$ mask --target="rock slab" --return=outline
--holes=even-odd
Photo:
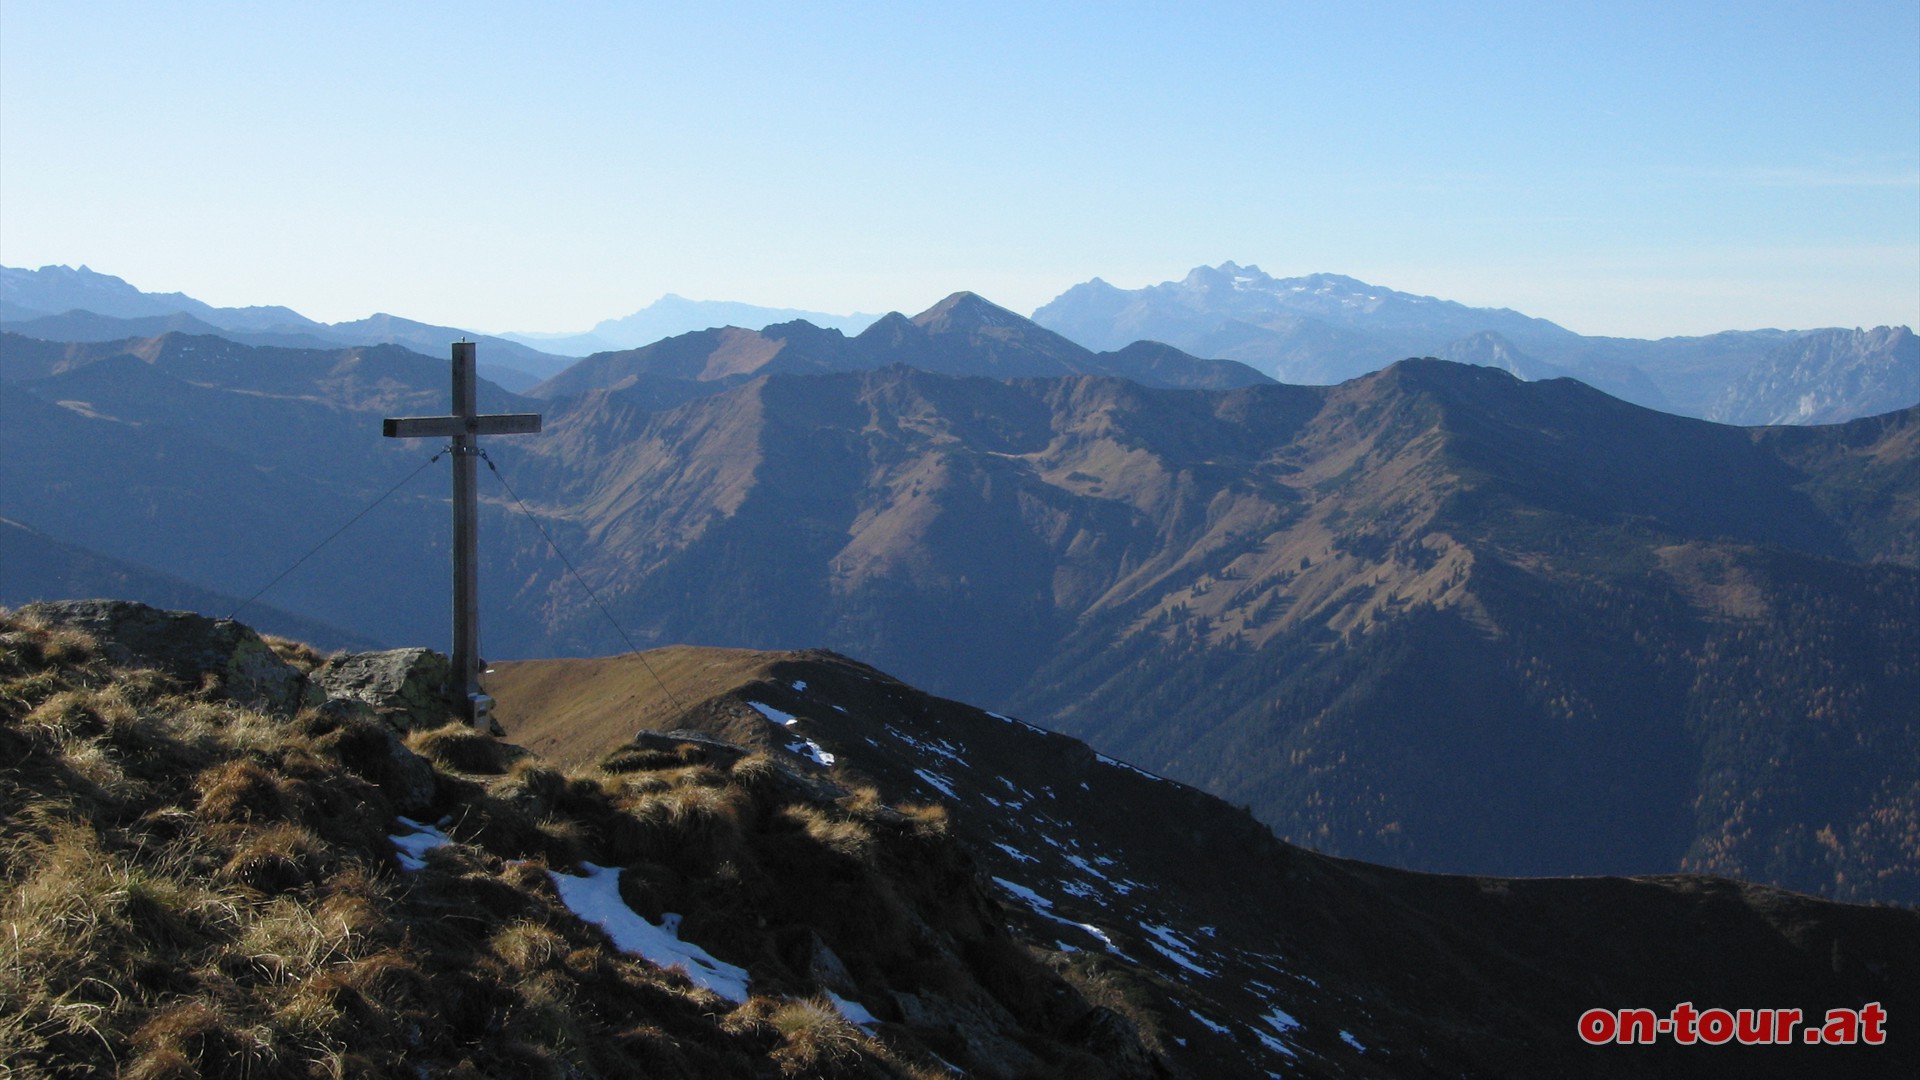
[[[82,630],[98,640],[108,660],[121,666],[155,668],[189,686],[198,686],[209,672],[217,678],[223,695],[240,704],[284,714],[321,703],[325,696],[305,675],[277,655],[250,626],[228,619],[216,619],[191,612],[166,610],[127,600],[92,599],[33,603],[21,609],[20,615]]]

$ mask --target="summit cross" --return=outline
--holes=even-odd
[[[477,414],[475,343],[461,341],[451,346],[452,411],[447,416],[385,418],[382,435],[391,438],[450,437],[453,457],[453,534],[452,557],[453,591],[453,651],[448,694],[467,721],[479,729],[490,730],[492,700],[479,685],[482,671],[478,641],[476,460],[480,454],[477,436],[538,433],[541,429],[540,414]]]

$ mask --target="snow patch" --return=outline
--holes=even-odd
[[[405,834],[389,834],[388,838],[395,848],[397,860],[405,871],[418,871],[425,867],[425,856],[428,851],[452,843],[452,839],[439,828],[419,822],[404,816],[398,816],[396,820],[411,831]]]
[[[1225,1025],[1216,1022],[1194,1010],[1189,1009],[1189,1015],[1208,1029],[1219,1035],[1231,1035],[1231,1029]]]
[[[739,1005],[747,1000],[748,973],[743,969],[716,959],[698,945],[682,941],[678,935],[682,915],[667,913],[660,925],[652,924],[632,910],[619,895],[619,869],[581,862],[581,876],[548,870],[563,903],[581,920],[601,927],[619,950],[639,956],[660,967],[680,967],[693,982]]]
[[[784,727],[791,727],[798,721],[797,716],[758,702],[749,700],[747,704],[762,714],[767,720]]]
[[[1205,977],[1214,977],[1217,973],[1197,963],[1199,956],[1192,946],[1180,938],[1170,928],[1142,922],[1139,927],[1152,937],[1148,942],[1150,946],[1182,968]]]
[[[996,841],[992,845],[1019,862],[1026,863],[1038,863],[1037,858],[1007,844]]]
[[[798,742],[787,744],[784,748],[789,752],[804,757],[824,767],[832,767],[837,760],[834,754],[827,751],[819,744],[800,735]],[[759,712],[769,721],[784,728],[793,729],[799,720],[797,716],[758,702],[749,700],[747,704]]]
[[[1151,773],[1130,764],[1096,753],[1097,760],[1107,765],[1137,774],[1148,779],[1164,783],[1173,783],[1165,778]]]
[[[984,714],[1008,724],[1020,726],[1038,734],[1047,735],[1052,733],[1031,723],[995,712],[988,711]]]
[[[915,738],[889,725],[886,729],[894,738],[924,753],[947,760],[963,768],[970,766],[963,755],[964,748],[957,747],[943,738],[930,741]]]
[[[787,745],[785,749],[789,752],[807,758],[824,767],[830,767],[834,765],[837,759],[833,754],[811,740],[803,738],[800,742]]]
[[[857,1002],[843,998],[829,989],[824,992],[843,1017],[850,1023],[871,1033],[876,1030],[881,1022],[876,1018],[863,1006]]]
[[[1280,1033],[1285,1034],[1299,1027],[1300,1023],[1297,1019],[1275,1006],[1270,1013],[1263,1015],[1262,1019]]]
[[[1253,1035],[1270,1050],[1288,1057],[1297,1057],[1297,1053],[1290,1047],[1273,1036],[1269,1035],[1257,1028],[1249,1028]]]
[[[1097,879],[1119,896],[1128,896],[1139,887],[1139,883],[1110,877],[1098,867],[1116,865],[1115,860],[1103,856],[1090,860],[1077,854],[1066,854],[1065,861],[1092,877]]]
[[[1138,963],[1117,946],[1106,932],[1095,925],[1076,922],[1058,915],[1052,911],[1053,902],[1026,886],[996,876],[991,879],[1010,893],[1025,902],[1034,913],[1064,925],[1079,929],[1098,939],[1108,951],[1132,963]]]
[[[1299,1027],[1299,1021],[1276,1007],[1269,1013],[1260,1017],[1278,1033],[1285,1034]],[[1249,1029],[1268,1048],[1289,1057],[1297,1057],[1296,1050],[1274,1037],[1255,1027]]]
[[[924,769],[915,769],[914,774],[929,786],[935,788],[950,798],[958,798],[953,788],[951,779],[928,771]]]

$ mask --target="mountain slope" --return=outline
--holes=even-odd
[[[270,604],[248,605],[242,610],[242,597],[218,593],[142,565],[110,557],[49,537],[22,523],[0,517],[0,606],[17,607],[34,602],[104,596],[117,596],[163,608],[194,611],[210,617],[225,617],[239,612],[262,631],[310,643],[325,649],[369,649],[377,646],[377,641],[286,612]]]
[[[439,446],[379,437],[382,415],[439,414],[447,408],[446,364],[395,346],[320,351],[251,348],[218,338],[171,335],[144,341],[57,346],[9,335],[0,339],[0,368],[8,377],[0,407],[0,514],[31,523],[46,534],[111,557],[147,565],[217,592],[245,596],[270,583],[336,530],[354,521],[352,529],[277,584],[264,600],[375,641],[436,640],[445,632],[444,604],[424,602],[423,591],[443,589],[446,578],[446,473],[437,485],[422,474]],[[516,515],[505,520],[491,506],[482,511],[490,537],[517,540],[519,548],[488,556],[487,573],[512,573],[538,532]],[[535,411],[535,406],[482,382],[481,408],[492,411]],[[492,453],[511,463],[515,450],[501,444]]]
[[[1832,423],[1886,412],[1920,402],[1920,340],[1906,327],[1879,327],[1872,330],[1823,330],[1780,346],[1723,392],[1708,414],[1711,419],[1740,424]]]
[[[1910,1073],[1916,1052],[1896,1035],[1873,1045],[1586,1046],[1574,1022],[1593,1004],[1793,1002],[1816,1029],[1833,1008],[1906,1015],[1920,977],[1914,912],[1842,905],[1708,878],[1513,881],[1409,875],[1290,849],[1222,802],[1098,756],[1069,739],[922,694],[866,667],[823,653],[769,655],[682,648],[600,661],[529,662],[496,674],[526,733],[563,732],[573,742],[554,758],[451,726],[402,726],[340,688],[337,666],[290,642],[269,649],[249,629],[110,601],[0,612],[0,746],[5,748],[7,965],[0,967],[0,1054],[37,1075],[502,1075],[825,1078],[1107,1080],[1269,1077],[1793,1076],[1835,1067],[1862,1078]]]
[[[958,1059],[975,1076],[1110,1080],[1181,1076],[1142,1046],[1138,1027],[1017,946],[997,904],[937,810],[893,807],[817,781],[766,756],[671,754],[564,772],[454,724],[397,733],[358,697],[327,696],[311,650],[281,647],[291,666],[244,627],[101,601],[0,614],[0,744],[6,751],[0,905],[9,929],[0,986],[0,1058],[33,1076],[553,1075],[698,1079],[803,1076],[936,1080]],[[261,699],[249,690],[269,683],[285,692]]]
[[[672,647],[642,656],[501,664],[489,683],[513,739],[564,763],[639,758],[693,738],[782,757],[804,770],[829,757],[838,782],[875,785],[883,797],[939,803],[1033,947],[1093,968],[1133,973],[1150,1043],[1199,1076],[1593,1075],[1789,1068],[1784,1059],[1612,1054],[1579,1046],[1565,1028],[1592,1000],[1694,1000],[1772,992],[1786,1000],[1818,995],[1831,976],[1828,939],[1808,931],[1830,919],[1855,920],[1861,934],[1838,946],[1850,966],[1886,943],[1866,927],[1912,920],[1912,912],[1813,905],[1803,898],[1704,878],[1511,880],[1428,877],[1327,858],[1280,843],[1227,803],[1096,754],[1072,740],[918,691],[863,665],[817,651],[774,654]]]
[[[650,640],[713,640],[768,647],[823,642],[945,690],[1009,704],[1104,748],[1252,806],[1288,837],[1336,852],[1433,869],[1555,873],[1707,867],[1860,898],[1914,896],[1912,671],[1920,576],[1910,565],[1864,564],[1905,554],[1877,512],[1834,513],[1803,465],[1815,444],[1836,452],[1855,437],[1842,428],[1810,433],[1791,461],[1773,437],[1629,407],[1567,379],[1529,385],[1488,369],[1410,362],[1340,388],[1261,387],[1207,394],[1154,390],[1108,380],[956,381],[907,370],[757,381],[666,413],[630,413],[603,469],[569,487],[560,463],[607,414],[561,414],[527,465],[559,503],[581,507],[598,554],[584,569],[619,618]],[[592,641],[600,616],[559,584],[535,599],[560,641]],[[1898,467],[1849,481],[1911,503],[1911,449],[1882,444]],[[1762,707],[1774,752],[1743,742],[1730,717]],[[1805,845],[1827,825],[1856,839],[1825,855]],[[1734,792],[1757,784],[1769,809],[1760,828]],[[1770,680],[1747,686],[1726,672],[1775,662]],[[1804,665],[1764,659],[1792,645],[1809,650]],[[1834,738],[1858,747],[1845,766],[1822,747]],[[1837,712],[1815,704],[1843,689]]]

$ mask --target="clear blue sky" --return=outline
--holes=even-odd
[[[831,311],[916,311],[963,287],[1024,312],[1090,276],[1135,288],[1230,258],[1282,276],[1325,270],[1477,305],[1513,307],[1587,333],[1657,336],[1735,328],[1920,323],[1920,0],[1770,3],[1036,3],[907,4],[102,3],[7,0],[0,7],[0,263],[85,263],[152,291],[184,291],[216,305],[283,303],[330,322],[382,311],[483,330],[578,330],[669,293]]]

